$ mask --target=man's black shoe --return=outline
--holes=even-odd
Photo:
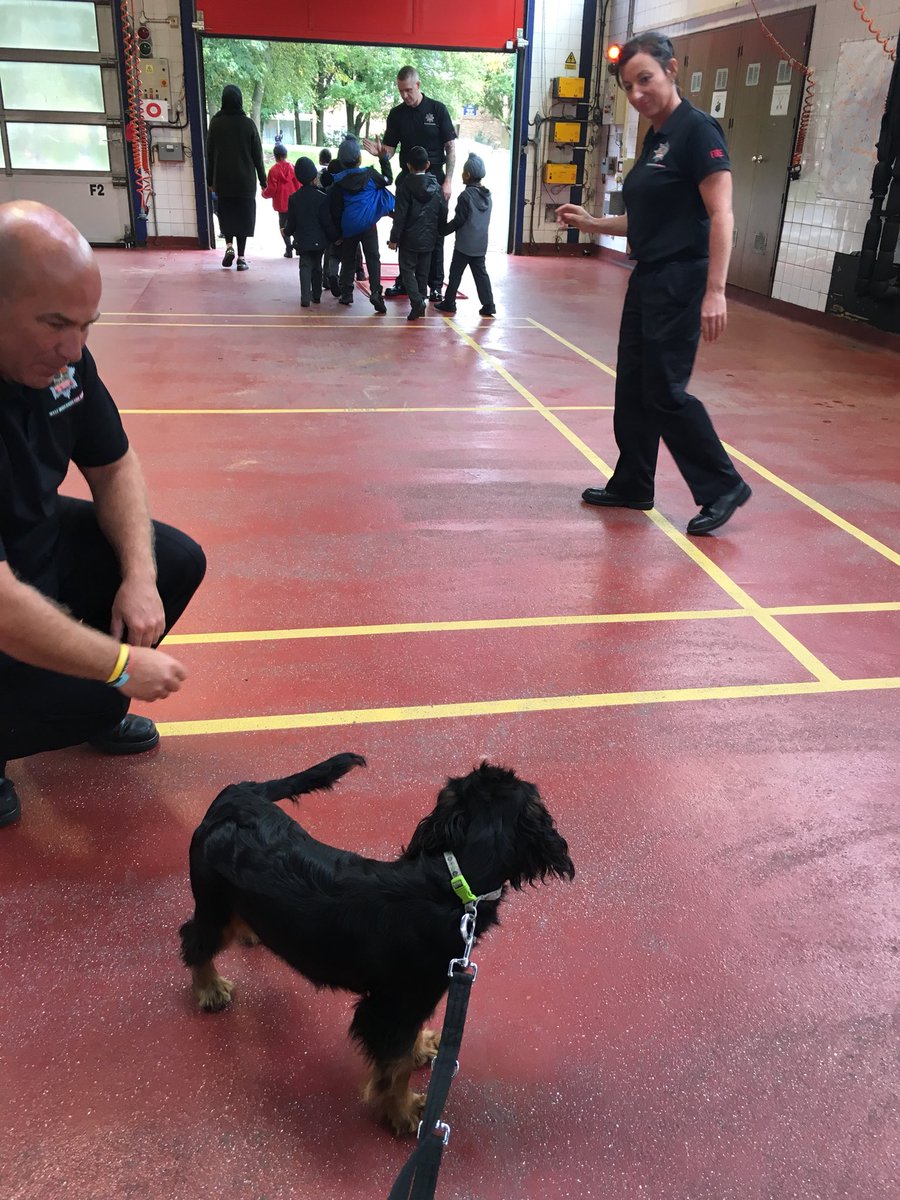
[[[752,494],[750,487],[742,480],[736,487],[719,498],[711,504],[702,507],[698,516],[689,521],[686,533],[694,535],[704,535],[724,525],[733,515],[737,508],[745,504]]]
[[[455,314],[457,310],[455,304],[445,299],[435,305],[436,310],[446,313]]]
[[[488,317],[492,317],[496,315],[496,310],[494,306],[483,306],[479,311],[480,315]]]
[[[438,304],[442,301],[443,297],[441,288],[434,287],[430,289],[428,300],[432,303]]]
[[[0,776],[0,827],[13,823],[20,818],[20,802],[12,781],[4,776]]]
[[[587,488],[582,494],[582,501],[595,506],[628,508],[645,511],[654,508],[654,499],[643,500],[631,499],[617,495],[608,491],[604,488]]]
[[[128,713],[120,722],[102,734],[90,740],[89,744],[94,748],[104,753],[112,755],[122,755],[142,753],[155,747],[159,741],[159,734],[153,721],[146,717]]]
[[[419,305],[411,308],[410,312],[407,316],[407,321],[415,321],[425,316],[426,314],[426,308],[424,304]]]
[[[384,293],[385,297],[390,298],[394,298],[408,295],[405,288],[399,281],[395,284],[387,288]]]

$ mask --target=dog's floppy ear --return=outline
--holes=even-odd
[[[571,880],[575,878],[575,868],[569,855],[567,842],[557,831],[552,816],[541,801],[538,790],[532,785],[520,781],[521,801],[516,821],[515,858],[508,882],[517,890],[526,882],[534,884],[537,879],[545,881],[548,875]]]
[[[451,779],[439,794],[435,809],[420,821],[409,844],[403,852],[404,858],[414,858],[422,854],[441,853],[461,844],[465,838],[469,817],[460,795],[466,784],[465,780]]]

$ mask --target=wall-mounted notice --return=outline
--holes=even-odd
[[[788,115],[790,106],[791,84],[774,85],[770,111],[770,115],[775,116],[783,116]]]
[[[718,91],[713,93],[710,112],[713,117],[719,119],[724,116],[727,100],[727,91]]]

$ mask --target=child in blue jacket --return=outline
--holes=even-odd
[[[394,177],[387,157],[380,159],[380,171],[372,167],[361,167],[361,144],[354,138],[346,138],[338,149],[339,170],[332,173],[334,182],[328,193],[331,217],[342,238],[339,286],[341,304],[352,305],[357,249],[361,243],[365,258],[370,287],[370,299],[376,311],[382,314],[386,312],[381,285],[381,267],[377,233],[377,219],[393,211],[394,199],[386,189]]]

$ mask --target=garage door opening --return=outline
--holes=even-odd
[[[492,191],[493,205],[489,250],[505,251],[509,240],[512,126],[515,109],[515,55],[507,53],[417,49],[403,47],[207,37],[202,38],[202,71],[207,119],[217,111],[223,86],[232,82],[242,89],[245,110],[260,130],[267,170],[274,160],[273,149],[277,137],[286,146],[290,162],[304,154],[317,162],[320,149],[335,149],[348,133],[360,138],[382,136],[388,111],[401,100],[396,87],[397,71],[407,63],[417,67],[424,95],[446,104],[458,133],[456,167],[450,204],[451,214],[462,185],[461,168],[471,151],[485,160],[485,185]],[[260,198],[253,252],[258,256],[279,254],[284,250],[270,201]],[[395,154],[391,164],[396,176],[401,166]],[[386,241],[389,222],[382,221],[382,241]],[[375,161],[364,153],[363,163]]]

